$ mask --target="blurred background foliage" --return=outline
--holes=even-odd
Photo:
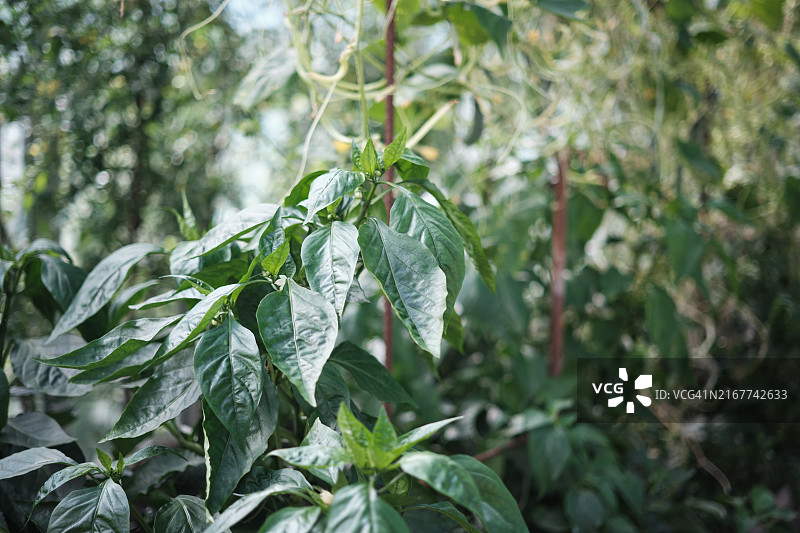
[[[800,37],[797,1],[654,0],[633,2],[526,0],[491,2],[404,0],[397,4],[396,124],[409,130],[410,146],[431,164],[431,180],[450,192],[478,228],[496,272],[496,294],[469,273],[456,308],[464,320],[464,350],[452,347],[431,368],[420,365],[413,343],[395,328],[396,374],[420,407],[395,413],[400,429],[458,414],[466,416],[434,445],[451,453],[481,454],[510,487],[533,531],[800,531],[800,466],[796,425],[721,425],[681,408],[662,424],[577,424],[575,397],[575,359],[582,357],[696,357],[799,357],[800,281]],[[305,172],[344,164],[365,120],[373,134],[381,131],[386,95],[383,3],[366,3],[360,21],[356,2],[287,2],[127,0],[123,18],[116,2],[10,0],[0,7],[0,117],[5,133],[22,130],[24,163],[14,166],[13,144],[2,143],[4,239],[17,249],[36,236],[57,239],[82,267],[90,267],[105,253],[137,239],[170,246],[178,241],[178,224],[164,206],[180,210],[183,190],[204,228],[231,207],[276,200]],[[567,155],[569,186],[564,374],[548,376],[553,181],[558,153]],[[381,322],[374,298],[344,318],[347,338],[381,352]],[[22,314],[12,325],[20,336],[36,329]],[[357,56],[364,64],[364,80],[358,80]],[[220,16],[184,34],[216,11]]]

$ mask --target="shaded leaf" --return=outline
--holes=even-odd
[[[176,290],[154,296],[138,304],[131,305],[130,308],[136,310],[143,310],[162,306],[172,302],[187,300],[201,300],[205,296],[199,290],[193,287],[189,287],[188,289]]]
[[[108,320],[109,324],[118,324],[121,319],[129,312],[130,305],[135,304],[140,301],[148,289],[159,284],[158,280],[152,280],[134,285],[120,291],[110,304],[108,315]]]
[[[330,361],[345,370],[352,376],[359,388],[381,401],[397,404],[407,403],[412,406],[416,405],[414,401],[391,374],[375,357],[349,341],[345,341],[337,346],[331,354]]]
[[[270,220],[279,206],[272,204],[258,204],[242,210],[212,228],[199,240],[192,243],[180,254],[184,257],[191,258],[207,255],[236,240],[245,234]]]
[[[232,436],[240,448],[244,448],[246,439],[261,398],[264,369],[254,335],[248,329],[236,322],[232,315],[224,323],[206,332],[197,345],[194,355],[194,364],[195,374],[202,390],[205,400]]]
[[[9,420],[5,428],[0,433],[0,441],[9,444],[26,448],[43,447],[52,447],[74,442],[75,438],[67,434],[55,420],[40,412],[29,412],[20,414]]]
[[[328,171],[323,170],[319,171],[316,171],[306,175],[295,185],[285,199],[283,205],[287,207],[292,206],[296,206],[308,198],[312,182],[317,178],[327,173]]]
[[[154,530],[160,533],[202,533],[207,526],[207,514],[203,500],[194,496],[186,495],[179,495],[158,510],[155,517]]]
[[[48,340],[50,342],[82,323],[99,311],[104,305],[108,303],[123,283],[132,267],[148,255],[162,252],[161,248],[152,244],[137,243],[122,247],[101,260],[87,276],[77,293],[64,313],[55,326]]]
[[[275,512],[270,515],[260,529],[258,533],[310,533],[312,529],[321,516],[322,509],[318,507],[288,507]]]
[[[530,464],[534,474],[540,495],[544,494],[562,473],[572,453],[569,437],[563,427],[559,425],[548,424],[531,430],[528,437],[528,451]]]
[[[433,489],[474,512],[480,516],[482,512],[480,493],[469,472],[460,464],[448,457],[430,452],[412,452],[402,457],[399,462],[400,468],[409,475],[425,482]]]
[[[119,438],[130,438],[145,434],[159,427],[162,423],[175,417],[199,398],[201,390],[194,374],[192,352],[187,350],[161,365],[141,388],[137,390],[114,426],[101,442]]]
[[[65,334],[54,343],[42,338],[14,339],[9,356],[15,376],[28,388],[53,396],[60,396],[73,397],[85,395],[91,390],[90,386],[71,383],[67,380],[79,372],[76,370],[54,367],[37,361],[33,358],[45,359],[71,351],[84,344],[80,337]]]
[[[68,466],[53,474],[38,491],[34,499],[33,505],[34,507],[51,493],[66,483],[72,480],[86,475],[91,472],[100,472],[101,470],[93,463],[82,463],[77,465]]]
[[[445,501],[432,504],[418,504],[406,509],[403,515],[403,517],[407,523],[415,523],[424,524],[429,523],[430,518],[429,513],[438,513],[445,516],[462,527],[468,533],[480,533],[480,531],[470,524],[465,515],[453,506],[450,502]],[[444,526],[443,531],[449,531],[452,529],[452,524],[449,523]],[[412,532],[417,530],[412,527]]]
[[[510,19],[472,2],[455,1],[446,3],[445,7],[448,18],[454,23],[459,39],[470,45],[480,45],[492,39],[502,51],[505,47],[507,36],[512,24]]]

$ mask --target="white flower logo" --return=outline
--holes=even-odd
[[[637,390],[642,390],[652,387],[652,375],[639,375],[634,382],[634,388]],[[616,407],[622,403],[624,399],[622,395],[608,399],[608,407]],[[653,401],[649,397],[637,394],[636,399],[644,406],[650,406]],[[622,381],[628,381],[628,376],[627,369],[623,368],[619,368],[619,376]],[[634,402],[629,400],[626,404],[626,413],[634,413]]]

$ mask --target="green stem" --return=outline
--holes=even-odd
[[[197,443],[190,441],[184,437],[177,427],[173,420],[166,423],[167,430],[168,429],[176,439],[181,446],[186,449],[203,456],[205,453],[204,449]]]
[[[372,185],[369,191],[363,201],[362,208],[361,212],[358,219],[354,225],[359,226],[366,217],[366,215],[371,204],[376,190],[378,186],[377,182],[372,182]]]
[[[0,371],[4,367],[7,355],[6,336],[14,298],[19,280],[19,270],[15,269],[10,272],[11,280],[9,286],[9,290],[6,294],[2,313],[2,318],[0,321]]]
[[[402,472],[396,476],[392,479],[383,487],[379,490],[378,489],[378,494],[381,494],[387,491],[394,484],[402,478],[405,474],[406,473]]]
[[[143,530],[147,533],[154,533],[153,530],[140,512],[136,508],[134,504],[129,505],[131,512]]]

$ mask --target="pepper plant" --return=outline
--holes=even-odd
[[[353,145],[354,168],[315,172],[300,179],[280,205],[258,204],[200,234],[187,202],[178,217],[185,239],[167,253],[170,275],[122,289],[130,270],[145,257],[165,252],[150,244],[130,244],[107,256],[86,276],[56,248],[45,244],[27,253],[35,262],[7,267],[7,302],[15,295],[20,276],[25,277],[25,292],[55,325],[47,339],[17,340],[9,344],[13,370],[21,385],[52,395],[81,395],[103,381],[137,386],[128,404],[103,441],[147,443],[149,434],[163,425],[171,431],[183,451],[152,445],[114,462],[98,449],[101,465],[78,463],[61,450],[33,439],[33,447],[9,439],[29,412],[12,419],[1,435],[12,453],[0,461],[0,480],[63,464],[38,490],[30,509],[53,498],[66,482],[90,484],[67,493],[49,514],[47,531],[129,531],[132,516],[143,531],[226,531],[230,530],[360,532],[448,531],[457,525],[468,531],[515,532],[527,530],[516,503],[493,470],[469,456],[444,456],[414,448],[457,417],[433,423],[399,436],[382,406],[376,419],[360,409],[351,396],[351,385],[379,402],[414,404],[410,396],[374,356],[352,342],[337,342],[340,322],[350,303],[366,300],[358,279],[366,268],[425,357],[439,357],[442,338],[458,346],[462,329],[454,307],[465,273],[465,250],[489,285],[493,275],[473,224],[428,179],[425,163],[405,147],[405,131],[379,154],[370,139],[362,151]],[[125,467],[169,451],[178,454],[176,472],[203,458],[205,486],[180,493],[139,510],[133,487],[153,488],[139,479],[147,469]],[[202,397],[202,415],[193,429],[174,420]],[[397,195],[388,220],[380,197],[391,190]],[[141,302],[145,292],[164,282],[173,287]],[[395,184],[381,179],[391,166],[403,180]],[[44,518],[28,510],[28,518],[44,530]],[[171,315],[164,311],[182,305],[189,311]],[[438,207],[419,196],[426,191],[436,200]],[[138,316],[122,323],[131,309]],[[87,342],[70,333],[75,328]]]

